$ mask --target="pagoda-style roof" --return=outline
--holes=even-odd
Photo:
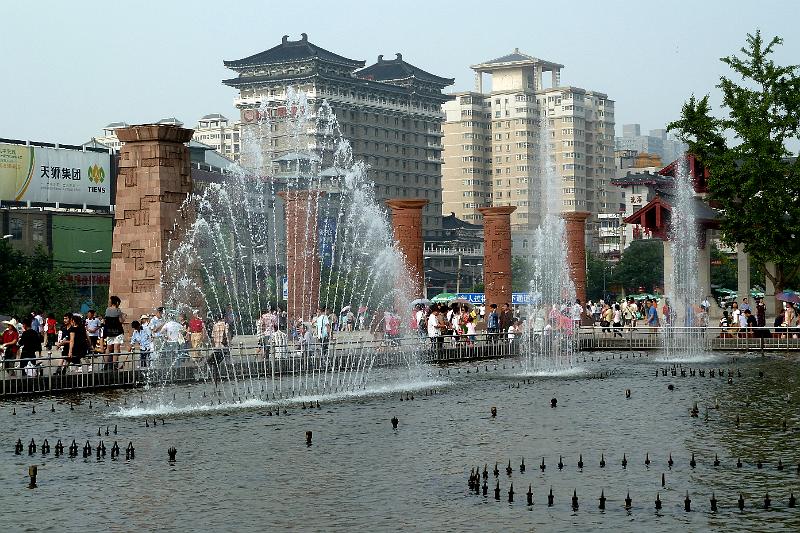
[[[472,70],[483,71],[489,71],[505,67],[509,67],[533,65],[541,65],[543,71],[561,70],[565,65],[540,59],[523,53],[516,47],[513,52],[509,54],[471,66]]]
[[[444,78],[430,73],[404,61],[401,54],[397,53],[395,59],[387,60],[383,59],[383,55],[379,55],[376,63],[356,72],[356,76],[363,79],[385,82],[393,82],[407,80],[413,78],[442,87],[451,86],[454,82],[454,78]]]
[[[636,224],[646,229],[655,237],[668,240],[672,209],[676,199],[674,194],[658,190],[656,196],[647,204],[622,221],[627,224]],[[710,207],[701,197],[693,196],[691,206],[698,226],[707,229],[714,229],[719,227],[719,213]]]
[[[442,217],[442,229],[447,230],[459,230],[461,229],[477,231],[483,231],[483,225],[473,224],[465,221],[456,217],[455,213],[451,212],[450,214]]]
[[[636,185],[640,185],[653,186],[659,188],[672,187],[674,183],[673,178],[656,173],[652,173],[648,171],[644,172],[629,172],[624,176],[612,179],[610,184],[622,187],[626,187]]]
[[[350,68],[354,70],[365,66],[365,61],[355,60],[344,57],[324,49],[310,42],[306,33],[302,33],[300,41],[290,41],[287,34],[283,36],[281,44],[264,51],[245,58],[223,62],[224,66],[236,71],[252,67],[281,64],[305,61],[311,59],[316,59]]]
[[[685,156],[688,171],[692,179],[694,190],[698,193],[703,193],[708,192],[708,179],[710,174],[706,168],[699,162],[694,154],[688,153]],[[674,178],[679,170],[679,164],[682,158],[679,158],[660,170],[658,173],[664,176],[669,176]]]

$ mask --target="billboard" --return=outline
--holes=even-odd
[[[539,298],[538,297],[532,298],[529,292],[514,292],[512,295],[511,305],[529,305]],[[457,293],[457,298],[465,300],[472,304],[481,304],[485,303],[485,297],[484,293]]]
[[[110,205],[111,177],[111,156],[107,153],[56,148],[0,143],[0,201],[7,201],[105,206]]]

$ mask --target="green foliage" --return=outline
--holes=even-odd
[[[716,245],[713,244],[710,252],[712,264],[710,268],[711,284],[716,287],[733,290],[737,290],[738,286],[738,278],[737,261],[719,250]],[[713,263],[719,262],[718,266]]]
[[[709,195],[726,212],[721,224],[724,240],[729,244],[742,243],[759,270],[767,262],[775,262],[778,270],[774,276],[768,273],[779,291],[800,272],[800,235],[796,235],[800,221],[800,162],[792,159],[786,143],[800,141],[800,79],[797,65],[779,66],[771,59],[774,49],[783,42],[778,36],[766,43],[758,32],[749,35],[741,57],[729,56],[720,59],[744,82],[738,83],[723,75],[719,84],[723,97],[721,118],[713,117],[708,95],[698,99],[693,96],[683,106],[680,119],[670,124],[667,129],[675,131],[710,172]]]
[[[613,281],[612,277],[613,269],[613,265],[609,262],[591,252],[587,252],[587,299],[595,301],[605,298],[610,291],[610,287]]]
[[[663,257],[663,244],[661,240],[653,239],[633,240],[629,247],[623,252],[619,261],[614,267],[612,279],[614,284],[624,289],[626,293],[637,293],[639,287],[644,287],[645,292],[653,292],[656,287],[662,287],[664,278]]]
[[[512,259],[511,271],[512,269],[512,292],[525,292],[529,291],[529,285],[533,275],[533,268],[529,261],[523,257],[519,256],[514,256]]]
[[[78,310],[75,287],[66,281],[66,275],[62,270],[53,267],[52,257],[40,246],[31,256],[13,249],[6,240],[0,240],[0,310],[0,314],[24,316],[34,310],[40,310],[46,313],[53,312],[59,317],[63,312]]]

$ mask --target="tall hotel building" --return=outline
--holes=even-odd
[[[284,36],[281,43],[267,50],[242,59],[223,62],[226,67],[236,72],[237,76],[222,82],[240,91],[235,103],[241,112],[243,137],[248,127],[258,121],[258,112],[264,105],[275,110],[277,118],[286,114],[287,86],[306,92],[309,103],[315,107],[326,100],[336,114],[343,134],[351,143],[354,157],[367,162],[378,200],[393,198],[424,198],[429,202],[423,213],[423,226],[426,236],[437,236],[442,230],[441,144],[443,115],[442,104],[451,98],[441,91],[452,84],[453,79],[436,76],[406,62],[399,53],[392,60],[379,57],[374,64],[365,67],[365,61],[346,58],[312,44],[304,34],[295,42]],[[279,120],[274,123],[273,144],[270,148],[278,159],[290,150],[289,142]],[[309,147],[315,146],[314,138],[321,132],[309,131]]]
[[[597,215],[609,211],[616,212],[619,207],[607,190],[614,175],[614,104],[606,94],[561,84],[562,65],[532,57],[516,50],[511,54],[472,66],[476,76],[476,90],[456,93],[442,107],[446,117],[444,122],[443,213],[452,213],[469,222],[480,223],[479,206],[517,206],[512,216],[512,229],[518,232],[534,229],[540,221],[539,196],[542,181],[540,160],[547,154],[559,177],[561,211],[587,211],[592,215],[587,221],[587,241],[594,247],[597,237]],[[491,91],[483,92],[483,80],[487,73],[491,80]],[[549,143],[549,151],[540,150],[540,138]],[[547,130],[543,136],[540,124],[546,124]]]

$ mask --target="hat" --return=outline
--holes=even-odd
[[[141,315],[140,320],[149,320],[150,316],[146,314],[142,314],[144,315]]]

